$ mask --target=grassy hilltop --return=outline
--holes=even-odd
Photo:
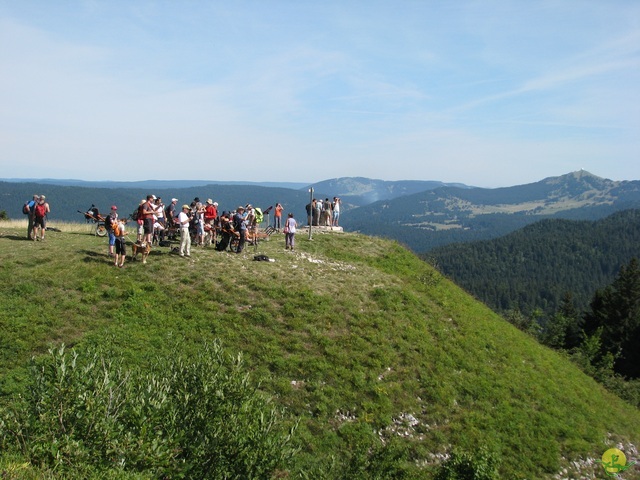
[[[501,478],[604,477],[601,466],[591,463],[607,449],[621,444],[627,454],[640,444],[640,412],[610,394],[561,355],[543,347],[464,292],[397,243],[356,234],[315,233],[309,242],[306,233],[298,233],[296,252],[285,252],[283,239],[277,235],[240,255],[193,247],[190,260],[171,255],[168,248],[155,247],[146,265],[128,260],[124,269],[114,268],[107,256],[106,240],[89,234],[87,226],[57,225],[62,232],[48,232],[46,242],[26,241],[23,227],[0,222],[0,404],[10,404],[28,383],[27,366],[31,356],[45,354],[48,347],[64,343],[81,352],[91,345],[103,345],[132,367],[146,366],[157,356],[170,356],[177,338],[184,349],[199,349],[203,341],[219,339],[225,351],[234,356],[241,352],[252,381],[261,381],[259,389],[285,410],[284,423],[300,422],[293,438],[300,451],[277,471],[280,477],[311,478],[319,471],[328,479],[347,475],[338,468],[354,460],[355,451],[368,439],[367,450],[392,445],[406,478],[432,478],[444,458],[454,450],[473,453],[481,447],[498,462]],[[0,456],[0,471],[26,460]],[[275,262],[252,262],[254,253],[268,254]],[[624,473],[624,478],[640,478],[637,468]],[[38,466],[32,465],[23,469],[37,478]]]

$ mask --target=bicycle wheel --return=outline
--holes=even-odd
[[[102,237],[106,236],[107,234],[107,230],[105,225],[104,222],[98,222],[96,226],[96,235]]]

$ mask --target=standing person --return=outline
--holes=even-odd
[[[204,223],[205,207],[202,203],[198,202],[195,209],[192,213],[193,217],[192,217],[195,234],[195,241],[197,246],[204,246],[204,236],[205,234]]]
[[[116,219],[116,221],[112,224],[113,228],[113,234],[115,238],[115,243],[114,241],[115,248],[114,265],[123,268],[126,255],[125,224],[124,220]]]
[[[34,208],[34,241],[38,239],[38,230],[40,230],[40,236],[39,240],[43,241],[45,240],[46,222],[46,217],[50,211],[50,207],[46,200],[45,195],[41,195],[39,199]]]
[[[191,220],[188,213],[190,209],[189,205],[184,204],[181,211],[177,217],[177,222],[180,227],[180,236],[181,240],[180,247],[180,256],[184,257],[185,256],[190,257],[191,238],[189,228]]]
[[[233,217],[233,225],[234,229],[239,235],[239,243],[236,251],[237,255],[241,253],[244,247],[246,240],[246,236],[247,228],[246,221],[244,215],[245,210],[243,206],[239,206],[236,212]]]
[[[217,207],[218,203],[213,201],[212,199],[207,199],[206,203],[204,216],[205,230],[205,244],[215,244],[216,240],[216,225],[218,217]]]
[[[255,210],[251,204],[247,204],[244,217],[245,219],[245,224],[247,227],[247,238],[250,245],[255,245],[255,242],[257,230],[257,222]]]
[[[35,240],[34,235],[34,225],[35,211],[35,207],[38,202],[39,198],[39,194],[34,194],[32,199],[26,203],[26,209],[28,209],[27,216],[28,214],[28,227],[27,238],[31,240]]]
[[[285,236],[285,249],[289,249],[294,250],[295,236],[296,231],[297,223],[293,216],[293,213],[289,213],[286,221],[285,222],[284,230]]]
[[[321,200],[313,199],[312,206],[313,204],[313,226],[319,226],[320,224],[321,214],[322,208],[322,204]]]
[[[113,205],[110,213],[105,220],[105,228],[107,229],[109,241],[108,253],[112,258],[114,255],[114,249],[117,235],[115,235],[114,230],[118,221],[117,206]]]
[[[283,208],[281,204],[277,202],[275,207],[274,214],[274,227],[279,234],[281,227],[282,229],[281,221]]]
[[[165,214],[167,225],[168,227],[172,227],[174,225],[175,219],[175,218],[179,212],[176,212],[176,205],[179,199],[173,198],[172,197],[171,202],[165,209]]]
[[[338,197],[334,197],[333,202],[333,213],[332,226],[335,227],[339,226],[340,207],[341,203],[341,199]]]
[[[156,209],[155,204],[156,197],[153,195],[147,195],[146,202],[142,205],[143,223],[143,232],[144,234],[142,242],[142,246],[145,246],[147,244],[151,245],[152,243],[153,237],[155,209]]]
[[[165,206],[163,203],[161,198],[157,197],[155,201],[155,215],[154,232],[154,236],[157,236],[156,240],[160,241],[164,241],[164,231],[166,227],[165,212]]]
[[[307,220],[307,224],[310,228],[312,225],[312,212],[316,211],[315,210],[313,203],[310,203],[306,205]]]
[[[332,224],[332,212],[331,203],[329,199],[330,198],[325,198],[325,200],[322,204],[322,225],[325,226],[331,226]]]

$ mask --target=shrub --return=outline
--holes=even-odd
[[[80,471],[98,473],[116,470],[143,474],[158,478],[267,478],[289,461],[295,453],[290,441],[296,426],[286,429],[281,412],[256,390],[245,373],[242,358],[225,356],[219,343],[205,343],[189,351],[184,344],[177,344],[168,356],[155,360],[147,371],[125,369],[121,359],[111,360],[107,352],[92,347],[83,353],[65,348],[51,349],[43,359],[32,361],[30,386],[26,395],[13,404],[12,408],[0,410],[0,446],[5,451],[12,450],[35,465],[71,475]]]
[[[451,454],[450,458],[441,465],[435,476],[435,480],[496,480],[499,478],[498,471],[498,462],[495,456],[483,449],[474,454],[459,451],[455,451]]]

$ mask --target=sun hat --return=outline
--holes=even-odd
[[[208,204],[213,204],[213,203],[212,199],[207,199],[206,202]]]
[[[170,201],[174,202],[178,202],[178,199],[176,198],[172,198],[172,200]]]

